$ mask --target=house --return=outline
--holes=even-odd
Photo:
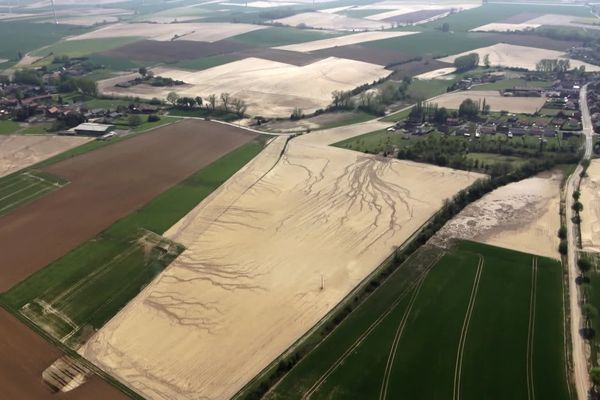
[[[529,129],[520,127],[511,127],[509,131],[509,135],[516,136],[524,136],[528,134],[529,133]]]
[[[115,130],[115,126],[113,125],[102,124],[94,123],[83,123],[71,129],[70,131],[77,135],[88,136],[100,136],[105,135]]]

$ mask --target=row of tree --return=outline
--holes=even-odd
[[[194,97],[181,97],[175,92],[169,92],[165,100],[173,106],[185,109],[192,109],[196,107],[204,108],[211,112],[235,113],[238,117],[243,117],[247,110],[247,103],[242,99],[231,96],[228,92],[221,93],[218,97],[216,94],[211,94],[204,99],[200,96]]]
[[[466,55],[455,58],[454,65],[457,72],[465,72],[476,68],[479,64],[480,59],[478,53],[471,53]]]
[[[353,110],[356,108],[363,111],[377,115],[384,115],[385,111],[385,106],[389,105],[397,101],[406,99],[408,96],[408,91],[411,81],[411,77],[406,77],[401,82],[387,81],[375,90],[365,90],[360,92],[355,102],[355,91],[336,91],[332,92],[332,102],[329,108],[331,110]]]
[[[567,72],[570,68],[570,61],[567,59],[541,59],[536,65],[536,70],[539,72],[544,72],[546,73],[551,72],[562,73]]]

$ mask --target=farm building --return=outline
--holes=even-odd
[[[83,123],[69,130],[69,132],[76,135],[91,136],[99,136],[107,134],[115,129],[115,125],[110,125],[95,123]]]

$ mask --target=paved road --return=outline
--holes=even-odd
[[[583,320],[579,303],[579,295],[576,280],[578,275],[577,262],[577,239],[576,232],[577,226],[572,222],[573,212],[571,208],[574,200],[572,196],[574,191],[579,187],[580,177],[583,168],[579,164],[575,171],[569,178],[565,187],[566,213],[568,252],[569,299],[571,319],[571,330],[572,352],[574,368],[574,379],[576,387],[577,399],[584,400],[588,398],[587,394],[590,387],[585,348],[585,343],[579,332],[583,326],[582,322]],[[584,159],[591,158],[593,130],[586,97],[587,89],[587,85],[582,88],[580,96],[580,106],[582,114],[583,132],[586,138]]]

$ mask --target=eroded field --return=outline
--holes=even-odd
[[[483,91],[471,90],[473,91],[457,92],[444,94],[436,98],[434,102],[440,107],[457,110],[462,102],[467,99],[472,99],[473,101],[483,103],[484,98],[491,111],[506,111],[516,113],[525,113],[532,114],[542,108],[545,103],[545,98],[541,97],[507,97],[503,96],[497,91]]]
[[[248,113],[256,115],[288,117],[297,106],[305,112],[311,112],[329,105],[331,101],[331,93],[336,90],[350,90],[360,85],[388,76],[391,72],[379,65],[331,57],[303,66],[298,66],[256,58],[250,58],[229,63],[201,71],[195,72],[163,67],[153,69],[154,74],[182,81],[187,84],[178,87],[177,91],[180,96],[205,96],[227,92],[232,96],[244,99],[248,105]],[[99,87],[106,94],[165,98],[172,88],[166,87],[161,88],[145,85],[139,85],[125,89],[114,87],[115,82],[130,79],[125,77],[100,83]]]
[[[420,164],[390,160],[292,139],[286,148],[285,138],[279,137],[259,156],[165,234],[170,238],[187,246],[187,250],[119,314],[91,339],[81,351],[83,355],[150,399],[228,399],[326,314],[397,246],[403,242],[442,205],[443,200],[473,182],[481,175]]]
[[[43,160],[85,143],[92,139],[85,137],[59,136],[42,135],[0,135],[0,177],[7,175]]]
[[[583,248],[589,251],[600,251],[600,160],[593,159],[587,171],[587,177],[582,180],[581,190],[581,198],[580,200],[583,205],[581,228],[581,236]]]
[[[439,59],[444,62],[453,63],[456,58],[472,53],[477,53],[480,58],[480,65],[483,66],[485,56],[489,55],[490,65],[497,66],[525,68],[529,70],[536,70],[536,64],[543,59],[568,59],[565,53],[557,51],[531,47],[500,43],[492,46],[477,49]],[[571,68],[576,67],[585,66],[586,71],[600,71],[600,67],[576,60],[569,59]]]
[[[4,291],[68,252],[86,240],[90,239],[118,219],[134,211],[159,194],[199,169],[244,143],[251,141],[257,135],[221,124],[189,120],[184,122],[162,128],[46,167],[43,171],[68,180],[68,185],[0,217],[0,251],[2,258],[0,273],[0,291]]]
[[[448,241],[454,239],[467,239],[514,250],[554,258],[559,258],[558,247],[559,243],[558,232],[560,225],[560,186],[563,175],[559,172],[545,172],[534,177],[500,187],[464,209],[460,214],[445,225],[432,240],[436,244],[447,246]]]

